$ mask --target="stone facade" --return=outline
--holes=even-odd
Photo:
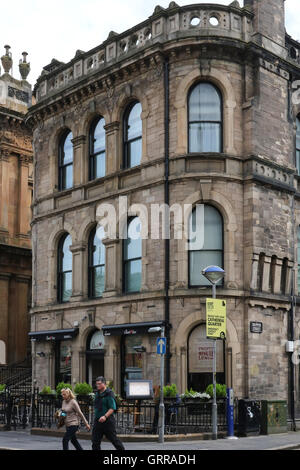
[[[13,364],[23,362],[30,354],[30,344],[28,340],[28,332],[30,327],[29,310],[31,299],[31,242],[30,237],[31,207],[33,188],[33,166],[32,133],[25,125],[24,118],[32,99],[31,85],[25,80],[17,80],[10,75],[12,61],[8,46],[6,46],[6,54],[1,58],[5,73],[1,75],[0,71],[0,232],[0,297],[1,301],[0,312],[0,364]],[[20,68],[29,69],[25,57]],[[29,74],[24,71],[24,78]]]
[[[36,186],[32,230],[34,278],[30,328],[33,333],[77,327],[80,333],[72,340],[72,382],[87,380],[87,343],[90,333],[107,325],[133,324],[166,319],[165,262],[165,241],[148,238],[142,245],[142,287],[140,293],[125,295],[122,290],[122,239],[106,238],[106,284],[102,299],[88,299],[88,238],[102,203],[110,203],[119,211],[120,196],[127,196],[130,207],[141,202],[150,210],[152,204],[165,203],[165,165],[167,156],[170,205],[207,204],[217,208],[223,217],[225,286],[218,288],[218,296],[227,300],[227,337],[224,356],[225,366],[224,379],[238,397],[289,399],[289,357],[285,350],[285,343],[289,338],[290,298],[293,268],[297,269],[297,227],[300,223],[298,212],[298,178],[295,165],[295,119],[300,109],[291,102],[292,84],[300,75],[299,61],[290,55],[291,40],[284,32],[284,0],[248,0],[242,8],[237,1],[228,6],[212,5],[195,5],[180,7],[172,1],[168,9],[158,7],[147,21],[120,35],[112,33],[103,44],[87,53],[79,51],[67,65],[56,61],[45,67],[35,89],[37,104],[29,110],[27,121],[33,128],[34,137]],[[189,337],[194,328],[205,323],[205,301],[212,291],[207,288],[189,288],[186,240],[178,240],[171,236],[170,246],[169,318],[171,326],[168,330],[170,353],[167,359],[169,380],[177,384],[182,393],[189,384]],[[212,82],[222,94],[223,153],[188,153],[188,91],[198,82]],[[142,160],[138,167],[122,169],[123,114],[127,105],[136,100],[142,104]],[[105,119],[106,141],[106,177],[89,182],[88,172],[90,123],[97,114]],[[57,304],[57,250],[59,241],[64,232],[72,236],[73,274],[72,296],[68,303]],[[58,191],[58,149],[60,135],[66,129],[72,130],[74,155],[74,187],[65,191]],[[121,392],[121,372],[124,352],[120,336],[105,336],[104,372]],[[55,363],[57,344],[53,341],[42,341],[32,346],[43,350],[45,356],[34,358],[35,377],[40,385],[55,385]],[[159,360],[155,353],[155,337],[150,334],[143,336],[143,376],[159,383]],[[262,334],[249,332],[252,321],[264,324]],[[126,220],[118,220],[117,235],[121,234]],[[295,338],[300,335],[295,309]],[[137,215],[133,207],[131,215]]]

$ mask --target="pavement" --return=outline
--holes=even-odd
[[[147,452],[190,451],[218,450],[225,451],[266,450],[270,451],[275,450],[300,450],[300,432],[289,432],[282,434],[276,434],[265,436],[261,436],[241,437],[235,440],[227,439],[219,439],[215,441],[209,440],[200,440],[178,441],[173,442],[165,441],[164,445],[157,442],[128,442],[124,443],[126,451],[138,451],[142,450]],[[61,437],[52,437],[44,435],[32,435],[30,430],[19,430],[15,431],[0,431],[0,451],[5,450],[37,450],[56,451],[62,449],[62,441]],[[79,439],[84,450],[91,450],[91,440]],[[110,443],[104,441],[102,444],[102,450],[107,451],[115,450]],[[70,451],[74,448],[70,444]]]

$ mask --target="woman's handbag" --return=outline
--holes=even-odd
[[[54,416],[57,421],[57,428],[59,429],[65,425],[65,423],[66,415],[67,415],[65,411],[61,409],[60,409],[56,411]]]

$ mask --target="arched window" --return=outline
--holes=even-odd
[[[72,141],[73,137],[72,132],[68,131],[63,134],[63,135],[60,141],[59,146],[59,190],[65,190],[71,188],[73,185],[73,146]]]
[[[189,153],[216,152],[222,152],[222,98],[218,89],[210,83],[202,82],[192,88],[189,94],[188,103],[189,149]]]
[[[127,227],[127,238],[124,239],[123,248],[123,291],[126,293],[135,292],[139,292],[141,288],[142,262],[142,251],[141,228],[141,223],[139,217],[134,217],[129,220]]]
[[[64,302],[68,302],[72,294],[72,254],[70,250],[70,247],[72,243],[72,239],[69,234],[65,234],[61,239],[59,243],[58,250],[58,302],[62,303]]]
[[[90,180],[95,180],[93,179],[104,177],[106,173],[106,163],[105,159],[106,143],[106,138],[104,126],[105,126],[105,121],[103,117],[99,117],[94,120],[91,126],[89,136],[89,145],[90,163],[89,172]]]
[[[188,339],[188,388],[192,388],[196,391],[205,391],[208,385],[212,383],[211,373],[213,366],[213,341],[206,337],[206,324],[202,324],[195,327],[190,333]],[[217,347],[216,354],[216,381],[221,384],[225,383],[225,345],[224,341],[218,340],[216,346]]]
[[[104,237],[104,230],[101,226],[99,227],[95,227],[92,231],[89,238],[88,250],[89,256],[89,297],[94,298],[101,297],[103,293],[105,286],[105,247],[102,241]]]
[[[217,209],[209,205],[197,205],[191,213],[189,225],[189,287],[211,286],[208,281],[201,273],[204,268],[211,265],[215,265],[223,268],[223,220],[221,215]]]
[[[124,115],[123,127],[124,131],[124,168],[131,168],[135,166],[140,165],[142,156],[142,123],[141,116],[142,108],[140,102],[133,102],[127,109]]]
[[[297,130],[296,133],[296,165],[299,176],[300,174],[300,117],[299,115],[296,119]]]

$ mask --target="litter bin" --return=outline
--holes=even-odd
[[[261,433],[266,435],[270,434],[283,433],[288,432],[287,415],[287,402],[280,400],[271,401],[264,400],[262,403],[262,412],[261,429]]]
[[[238,401],[238,434],[245,437],[249,436],[258,435],[260,434],[260,427],[261,417],[260,402],[255,400],[242,399]]]

